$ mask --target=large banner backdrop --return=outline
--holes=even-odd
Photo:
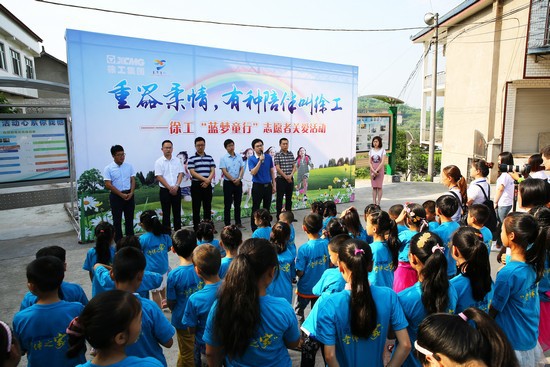
[[[292,209],[306,208],[315,200],[345,202],[354,201],[355,138],[357,119],[357,67],[306,60],[101,34],[67,29],[68,60],[75,160],[80,209],[81,241],[93,239],[93,228],[102,220],[111,220],[108,193],[105,189],[102,174],[104,167],[111,162],[110,147],[118,143],[125,148],[126,160],[136,171],[136,213],[134,222],[138,231],[139,215],[146,209],[160,210],[157,183],[154,176],[154,161],[162,155],[161,142],[166,139],[173,140],[174,152],[185,163],[186,157],[194,154],[194,138],[201,135],[206,141],[206,153],[212,155],[217,165],[225,152],[223,141],[229,138],[235,141],[236,151],[246,160],[251,151],[251,141],[258,137],[264,141],[265,151],[272,154],[279,150],[278,142],[281,137],[289,138],[290,150],[296,155],[300,149],[308,154],[309,174],[305,181],[295,178],[296,189]],[[220,221],[223,214],[223,195],[220,183],[221,171],[217,168],[214,183],[213,218]],[[191,223],[191,205],[189,197],[185,197],[181,208],[184,225]],[[243,216],[249,216],[252,203],[245,181],[243,200]]]

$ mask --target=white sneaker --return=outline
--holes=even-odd
[[[501,247],[499,247],[498,248],[497,243],[496,241],[492,241],[491,250],[491,252],[499,252],[501,249]]]

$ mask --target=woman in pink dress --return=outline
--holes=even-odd
[[[382,187],[384,179],[384,159],[386,154],[385,150],[382,146],[382,140],[380,136],[375,136],[372,140],[371,144],[371,148],[369,152],[369,156],[371,179],[373,204],[380,205],[381,200],[382,196]]]

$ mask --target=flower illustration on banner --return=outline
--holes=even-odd
[[[102,202],[98,202],[95,198],[91,196],[87,196],[82,199],[82,201],[85,210],[89,210],[98,211],[98,207],[102,205]]]

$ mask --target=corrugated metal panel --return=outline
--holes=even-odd
[[[550,115],[548,106],[550,105],[550,89],[546,88],[535,88],[529,89],[523,88],[517,90],[513,140],[512,143],[512,152],[517,153],[533,153],[539,151],[538,146],[539,133],[546,132],[550,132]]]
[[[30,191],[15,193],[0,194],[0,210],[5,210],[53,204],[60,203],[66,203],[71,201],[71,192],[70,186],[66,188],[61,188],[46,190]]]

